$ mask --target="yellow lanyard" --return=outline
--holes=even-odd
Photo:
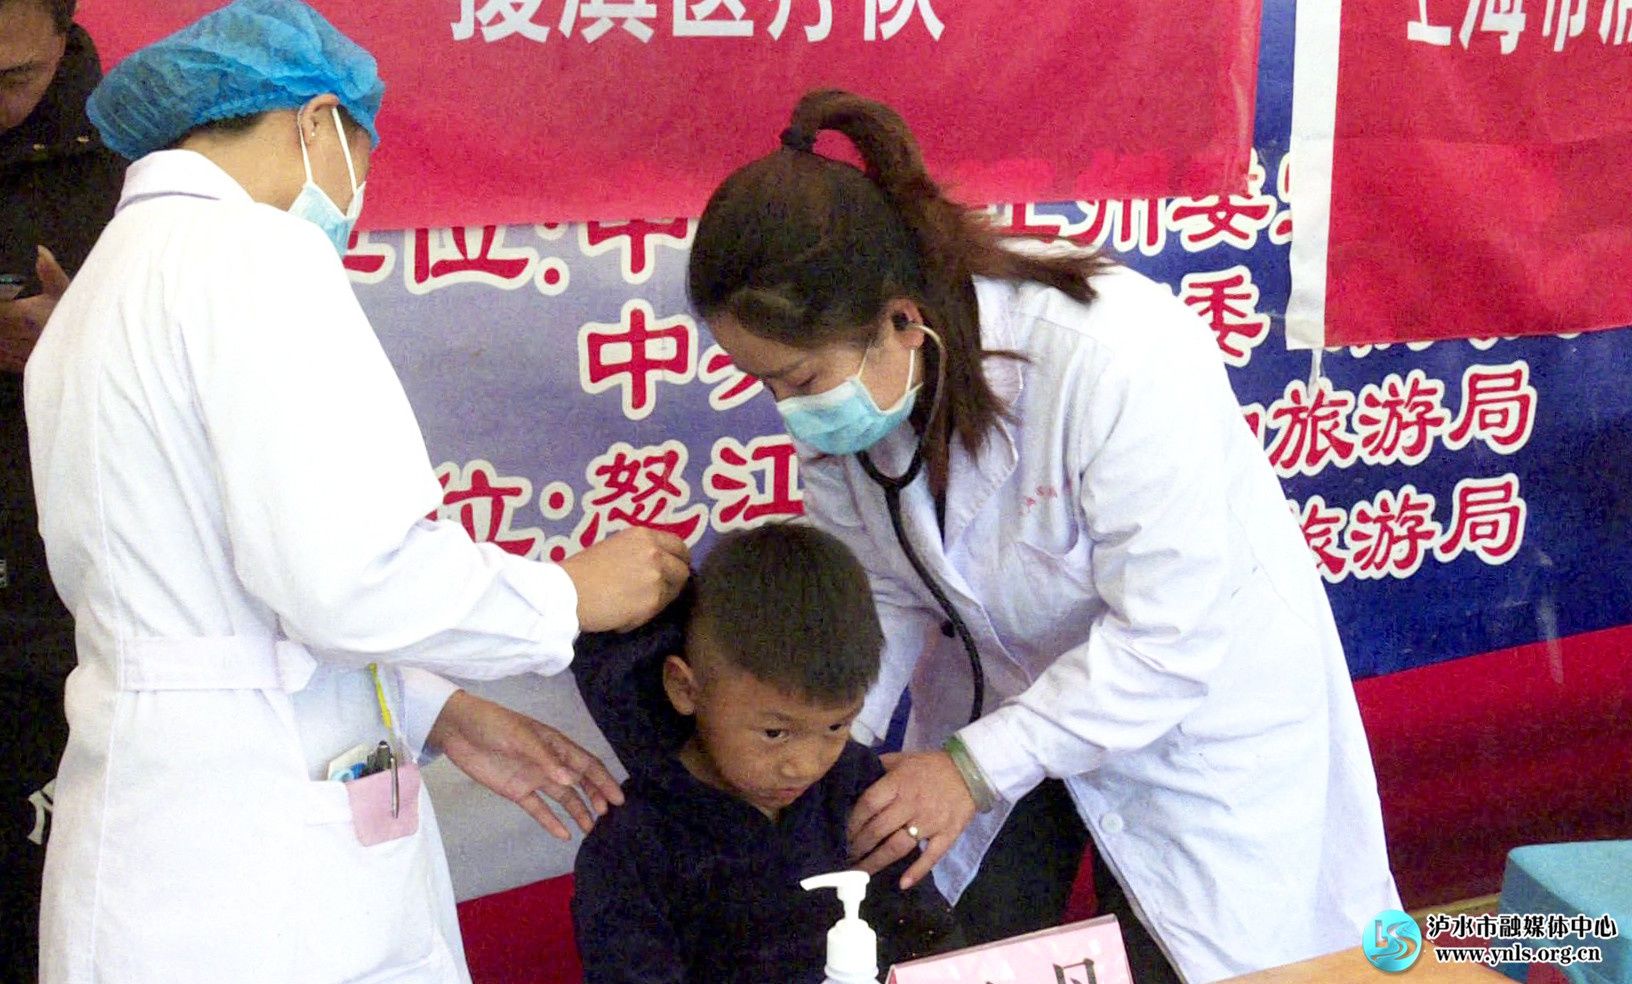
[[[377,663],[367,665],[372,677],[382,722],[389,733],[394,731],[393,720],[379,671]]]

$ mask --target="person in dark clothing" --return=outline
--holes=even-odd
[[[715,982],[821,982],[827,933],[843,912],[833,893],[806,893],[798,883],[811,875],[851,868],[845,826],[856,799],[885,772],[875,753],[848,739],[850,724],[878,670],[882,637],[867,581],[857,561],[839,541],[808,526],[771,525],[722,537],[693,581],[694,588],[648,626],[632,634],[581,636],[571,665],[586,704],[629,772],[625,804],[598,823],[578,854],[573,916],[587,984]],[[944,900],[927,880],[904,893],[897,886],[911,856],[872,880],[862,915],[879,935],[881,967],[962,946],[963,939]]]
[[[67,738],[62,705],[64,679],[75,663],[73,622],[52,588],[38,534],[23,409],[22,368],[47,316],[114,211],[127,162],[103,147],[85,113],[86,98],[102,76],[98,55],[87,32],[73,24],[74,0],[0,0],[0,393],[0,805],[0,981],[32,981],[37,973],[37,932],[43,841],[48,831],[49,786]]]
[[[115,209],[128,162],[103,146],[85,111],[86,100],[102,76],[99,57],[90,36],[73,22],[75,0],[0,0],[0,200],[7,204],[0,212],[0,364],[17,374],[53,303],[88,253]]]

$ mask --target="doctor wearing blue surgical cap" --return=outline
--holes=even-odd
[[[371,57],[297,0],[240,0],[128,58],[108,74],[87,107],[108,146],[132,159],[118,211],[49,321],[26,371],[26,404],[41,523],[53,581],[76,619],[78,664],[65,689],[71,736],[58,779],[42,906],[42,979],[47,982],[468,981],[438,829],[413,764],[429,747],[563,836],[569,833],[541,797],[553,798],[584,829],[622,796],[604,766],[554,729],[458,690],[432,672],[477,679],[564,669],[579,630],[628,629],[644,622],[680,590],[689,560],[679,539],[641,529],[620,534],[558,565],[529,561],[471,541],[460,526],[427,520],[442,498],[411,408],[351,290],[340,258],[362,202],[383,88]],[[346,782],[333,779],[353,757],[379,772]]]

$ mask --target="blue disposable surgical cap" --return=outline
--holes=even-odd
[[[333,27],[321,14],[298,0],[239,0],[130,55],[110,71],[90,96],[86,110],[106,146],[132,160],[169,146],[194,129],[207,123],[279,109],[297,109],[319,94],[333,93],[347,112],[378,143],[375,122],[384,88],[372,56]]]

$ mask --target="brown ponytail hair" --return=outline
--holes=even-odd
[[[727,314],[756,336],[807,350],[841,341],[863,347],[872,340],[889,301],[902,297],[914,302],[945,345],[945,386],[937,421],[925,420],[932,400],[920,399],[914,408],[914,424],[927,433],[924,454],[934,487],[944,490],[952,434],[974,455],[1006,409],[987,383],[982,368],[983,359],[1018,355],[983,350],[973,276],[1030,281],[1051,286],[1084,303],[1095,297],[1088,279],[1110,262],[1092,253],[1039,256],[1012,251],[986,216],[947,199],[925,169],[917,143],[901,117],[886,105],[839,90],[812,91],[799,101],[782,136],[783,148],[737,170],[714,192],[700,219],[690,255],[687,286],[693,308],[705,319]],[[859,150],[864,170],[810,151],[822,129],[840,131]],[[941,352],[925,344],[926,380],[936,380]]]

